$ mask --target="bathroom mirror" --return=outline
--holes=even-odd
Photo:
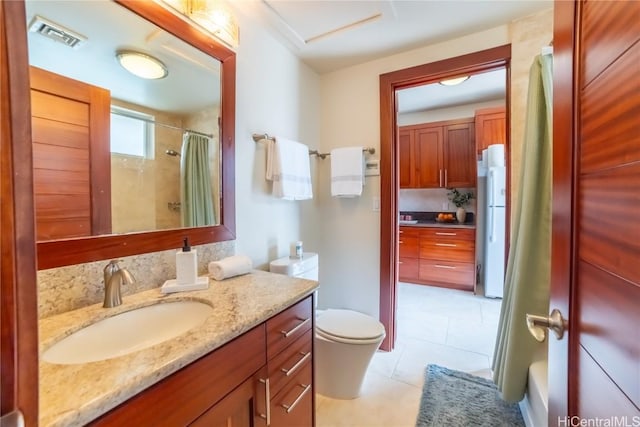
[[[189,237],[193,245],[233,239],[235,235],[233,156],[235,117],[235,54],[203,30],[154,1],[98,1],[89,2],[25,1],[30,60],[35,203],[38,240],[38,265],[41,269],[180,247],[183,237]],[[117,52],[134,51],[159,59],[168,75],[157,79],[143,79],[132,74],[118,63]],[[83,87],[89,87],[86,103],[78,94]]]

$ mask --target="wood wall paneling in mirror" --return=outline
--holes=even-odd
[[[98,1],[91,2],[26,2],[27,24],[37,15],[88,38],[82,47],[71,48],[31,31],[29,35],[29,54],[31,63],[35,194],[38,235],[38,268],[42,269],[175,248],[187,237],[194,245],[235,239],[234,170],[235,87],[235,53],[208,34],[157,3],[149,1]],[[183,219],[185,198],[181,196],[181,165],[187,163],[183,141],[195,134],[207,134],[208,159],[212,205],[209,216],[195,223]],[[157,57],[168,66],[169,76],[156,80],[144,80],[130,74],[116,62],[115,53],[119,49],[137,50]],[[123,140],[112,123],[127,121],[147,136],[138,153],[119,154],[114,144]],[[52,103],[72,99],[71,118],[53,117]],[[77,88],[84,86],[102,89],[80,101]],[[56,82],[47,89],[42,82],[47,80]],[[95,121],[95,111],[100,111],[103,120]],[[58,204],[60,200],[73,200],[73,204]],[[63,136],[57,135],[51,129],[58,129]],[[53,177],[60,182],[50,186]],[[81,58],[72,61],[67,55]],[[134,131],[124,131],[126,137]]]

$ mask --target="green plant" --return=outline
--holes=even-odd
[[[469,204],[470,200],[474,198],[474,194],[471,192],[461,193],[455,188],[450,188],[448,194],[449,200],[455,204],[457,208],[463,207]]]

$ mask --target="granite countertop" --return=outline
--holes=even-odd
[[[52,345],[72,333],[101,319],[137,308],[161,302],[184,301],[200,301],[211,305],[214,311],[203,324],[177,337],[136,352],[107,360],[75,365],[58,365],[40,361],[39,366],[40,410],[40,426],[60,426],[83,425],[105,413],[148,387],[235,338],[312,293],[318,286],[318,282],[254,270],[249,274],[218,282],[210,280],[209,289],[163,295],[158,288],[123,297],[123,305],[107,309],[98,304],[39,320],[40,354]]]
[[[442,223],[434,221],[426,221],[419,221],[416,223],[400,221],[399,224],[402,227],[421,227],[448,228],[452,228],[475,229],[477,226],[473,223],[459,223],[455,222],[449,223]]]

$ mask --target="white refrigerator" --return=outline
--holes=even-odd
[[[505,212],[506,194],[506,174],[505,167],[489,167],[487,171],[486,186],[485,233],[484,262],[484,288],[486,297],[503,298],[503,292],[505,269],[505,230],[506,216]]]

